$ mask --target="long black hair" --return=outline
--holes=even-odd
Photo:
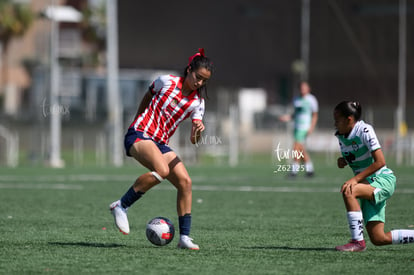
[[[189,67],[191,72],[194,71],[198,70],[200,68],[204,68],[213,73],[213,68],[214,70],[213,64],[210,59],[202,55],[196,55],[186,67],[184,70],[184,78],[187,76]],[[199,96],[202,97],[208,98],[207,89],[207,83],[206,83],[198,89]]]
[[[355,120],[355,121],[359,121],[361,118],[362,112],[362,108],[360,103],[356,101],[343,101],[337,105],[334,110],[339,112],[345,117],[353,116]]]

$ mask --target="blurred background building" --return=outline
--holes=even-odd
[[[405,146],[408,158],[414,154],[411,128],[414,123],[414,70],[413,34],[414,20],[414,5],[411,1],[381,0],[354,1],[346,0],[296,0],[290,1],[212,0],[201,3],[187,0],[173,2],[161,0],[157,1],[117,1],[118,30],[119,92],[122,108],[122,129],[126,130],[149,83],[159,74],[168,73],[181,74],[187,64],[188,57],[203,46],[214,63],[215,71],[209,86],[209,97],[207,101],[206,130],[203,142],[197,150],[188,146],[188,125],[183,125],[173,142],[179,153],[190,161],[198,159],[200,154],[208,154],[218,159],[229,159],[236,164],[240,154],[261,153],[271,154],[275,143],[282,142],[289,148],[289,126],[278,122],[278,116],[288,111],[299,80],[304,79],[309,81],[320,104],[320,118],[317,131],[310,141],[314,150],[337,150],[333,135],[332,108],[341,100],[352,99],[362,102],[365,118],[377,128],[384,147],[391,155],[398,146]],[[61,117],[62,132],[61,145],[63,158],[67,164],[79,165],[92,162],[99,165],[110,163],[110,151],[108,114],[111,108],[107,93],[107,67],[106,57],[107,33],[106,0],[52,0],[24,1],[0,0],[1,75],[0,84],[0,164],[35,163],[46,163],[50,156],[50,118],[57,111]],[[79,23],[58,23],[59,108],[51,108],[50,96],[51,68],[51,37],[52,25],[44,11],[51,5],[71,6],[83,15]],[[404,116],[399,119],[397,113],[402,81],[404,85]],[[400,3],[405,3],[405,29],[401,28]],[[401,40],[403,30],[405,50],[403,68],[401,59]],[[18,20],[12,24],[6,15]],[[406,77],[401,80],[401,67]]]

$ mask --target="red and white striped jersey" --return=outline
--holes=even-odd
[[[146,135],[155,141],[161,143],[168,144],[170,138],[182,121],[191,116],[191,120],[202,120],[204,114],[205,106],[204,99],[199,96],[197,91],[193,91],[189,96],[184,96],[181,91],[184,78],[171,75],[165,75],[157,78],[150,86],[150,90],[154,95],[149,105],[142,114],[141,113],[131,125],[136,131],[142,131]]]

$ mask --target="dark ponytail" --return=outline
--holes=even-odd
[[[190,67],[190,71],[195,71],[199,69],[200,68],[204,68],[213,73],[213,64],[210,60],[210,59],[202,55],[197,55],[192,58],[192,59],[190,63],[188,64],[184,70],[184,78],[188,75],[188,70]],[[207,83],[206,83],[198,89],[199,95],[202,97],[208,98],[207,91]]]
[[[362,108],[360,103],[356,101],[343,101],[337,105],[334,110],[340,112],[344,117],[353,116],[355,120],[355,121],[359,121],[361,118],[362,112]]]

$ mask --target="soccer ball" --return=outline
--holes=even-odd
[[[159,246],[163,246],[168,244],[173,240],[175,232],[174,226],[172,222],[168,219],[164,217],[157,217],[152,219],[147,223],[146,230],[146,235],[148,240],[153,244]]]

